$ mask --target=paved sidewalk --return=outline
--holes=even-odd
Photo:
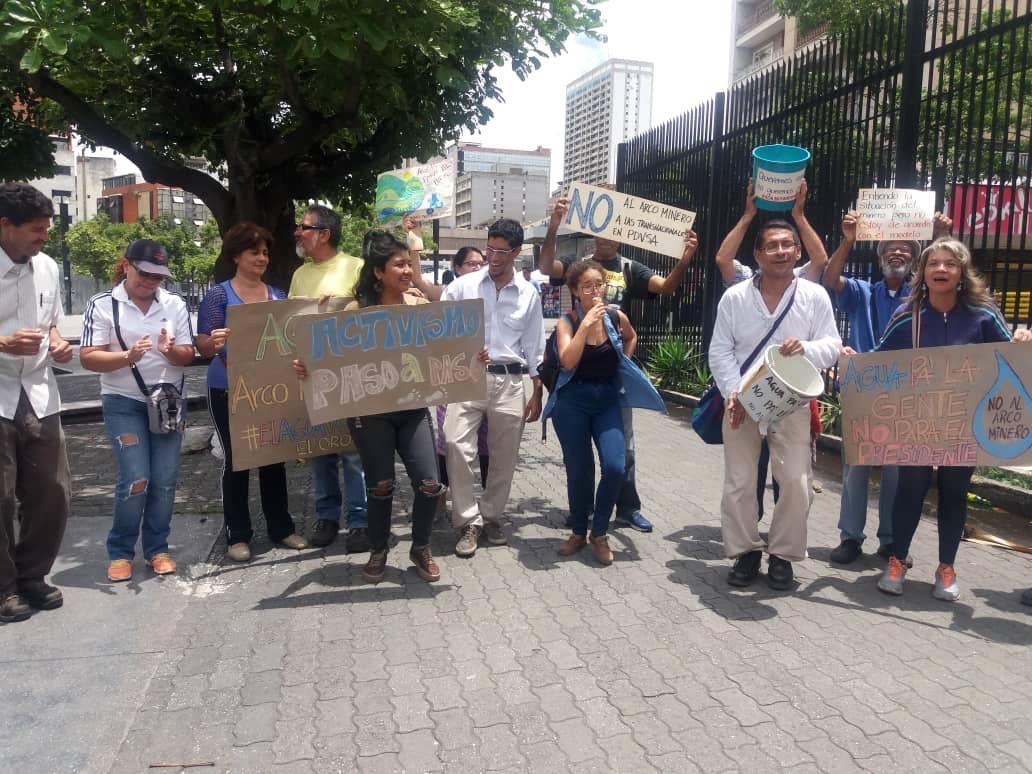
[[[566,560],[555,553],[565,515],[565,479],[554,434],[542,445],[539,424],[527,427],[511,501],[511,546],[481,549],[471,561],[454,557],[451,531],[439,523],[433,544],[443,571],[439,584],[424,584],[408,564],[407,496],[393,527],[402,538],[380,586],[364,584],[359,573],[366,555],[348,557],[339,543],[324,551],[268,550],[244,566],[197,560],[217,529],[217,500],[202,523],[203,490],[185,497],[173,536],[195,546],[180,577],[115,587],[102,581],[105,481],[98,457],[78,454],[77,485],[98,518],[82,518],[67,540],[57,581],[70,585],[67,608],[0,629],[0,703],[20,709],[0,722],[0,769],[21,772],[144,772],[151,763],[211,761],[215,772],[644,771],[1028,771],[1032,766],[1032,611],[1018,604],[1017,590],[1032,584],[1030,557],[964,543],[957,564],[964,596],[954,605],[929,597],[935,561],[935,524],[921,524],[905,597],[887,598],[874,588],[881,564],[873,555],[848,568],[831,568],[827,554],[837,542],[838,487],[826,470],[810,519],[810,561],[797,565],[798,587],[793,593],[770,592],[762,582],[743,592],[726,586],[719,526],[722,449],[701,445],[682,418],[636,413],[640,486],[655,533],[614,532],[615,564],[607,569],[594,565],[588,552]],[[290,466],[292,509],[301,522],[311,518],[311,497],[306,468]],[[214,477],[218,468],[208,456],[190,457],[189,487]],[[116,611],[122,627],[90,628],[93,616],[109,621]],[[80,712],[87,697],[96,702],[93,716]]]

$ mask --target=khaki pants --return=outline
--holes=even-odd
[[[23,390],[13,420],[0,418],[0,593],[15,592],[19,582],[41,580],[50,572],[60,546],[70,508],[70,474],[60,416],[56,414],[38,420]],[[15,514],[20,526],[15,526]]]
[[[487,400],[449,404],[444,426],[448,475],[452,499],[452,524],[459,529],[471,524],[482,528],[485,522],[500,524],[510,492],[523,429],[526,401],[522,374],[493,374],[487,373]],[[486,419],[488,423],[487,444],[490,462],[483,498],[478,505],[473,493],[474,478],[473,465],[478,457],[477,436],[481,423]]]
[[[807,522],[811,499],[810,416],[808,411],[800,409],[770,429],[767,436],[772,472],[780,487],[780,495],[773,512],[768,543],[764,544],[758,532],[757,469],[761,440],[757,423],[747,416],[737,431],[730,428],[729,413],[725,413],[723,428],[725,459],[725,480],[721,506],[722,532],[726,555],[731,559],[754,550],[767,549],[768,553],[788,561],[800,561],[805,558],[807,546]]]

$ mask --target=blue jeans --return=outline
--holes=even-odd
[[[357,453],[323,455],[311,458],[312,471],[317,519],[340,523],[343,500],[338,475],[338,459],[342,463],[344,486],[344,496],[347,500],[348,513],[346,528],[368,528],[366,488],[361,461]]]
[[[115,489],[112,527],[107,540],[108,559],[133,559],[137,540],[142,537],[143,556],[147,558],[168,551],[168,540],[173,512],[182,433],[152,434],[149,430],[147,406],[144,402],[117,395],[103,395],[102,402],[104,424],[118,463],[118,477]]]
[[[571,527],[574,534],[585,535],[588,530],[588,516],[592,515],[591,533],[595,536],[605,536],[624,479],[625,459],[625,437],[618,390],[614,383],[571,381],[559,391],[551,418],[563,451],[564,464],[566,468]],[[594,457],[591,446],[593,440],[598,450],[601,474],[596,491],[592,492],[594,481]]]
[[[864,533],[867,517],[870,466],[858,465],[850,465],[843,463],[842,491],[838,526],[842,541],[853,540],[862,545],[865,538]],[[881,470],[881,490],[879,496],[879,522],[877,537],[880,545],[893,544],[893,506],[899,479],[899,468],[895,466],[883,466]]]

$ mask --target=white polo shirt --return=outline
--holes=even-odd
[[[51,327],[58,326],[62,315],[58,265],[43,252],[33,256],[25,263],[16,263],[0,246],[0,336],[10,336],[20,329],[42,329],[44,336],[38,352],[30,356],[0,353],[0,417],[10,420],[14,419],[21,392],[23,388],[34,412],[40,419],[60,412],[60,400],[56,380],[50,368],[49,349],[49,332]]]
[[[113,299],[119,303],[119,328],[126,347],[131,348],[138,339],[148,334],[154,347],[146,352],[136,365],[148,388],[162,382],[182,385],[184,369],[171,363],[156,350],[162,327],[176,337],[176,345],[193,344],[193,334],[187,305],[182,296],[159,287],[146,315],[128,297],[123,282],[113,289],[93,296],[88,303],[84,314],[81,347],[104,347],[108,351],[123,351],[113,326],[112,307]],[[101,375],[101,395],[118,395],[141,401],[145,400],[130,368],[127,366]]]

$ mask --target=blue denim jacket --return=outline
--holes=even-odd
[[[608,315],[603,316],[605,328],[613,347],[619,354],[619,362],[616,379],[619,390],[621,406],[666,412],[665,403],[644,372],[628,357],[623,353],[622,342]],[[550,393],[542,418],[547,419],[554,409],[557,397],[564,386],[571,381],[577,370],[576,366],[571,369],[561,368],[555,389]]]

